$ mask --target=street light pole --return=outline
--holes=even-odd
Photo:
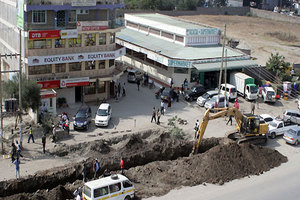
[[[21,54],[22,50],[22,31],[23,30],[19,29],[19,55],[20,53],[19,58],[19,122],[20,120],[19,126],[20,144],[22,147],[22,58]]]
[[[1,148],[2,154],[4,154],[4,150],[3,139],[4,138],[3,135],[3,111],[2,96],[3,95],[2,90],[3,92],[2,87],[2,69],[1,65],[2,57],[0,53],[0,108],[1,114],[0,112],[1,124],[0,132],[1,136]]]
[[[226,35],[226,23],[224,26],[224,35],[223,39],[222,52],[221,65],[219,77],[219,81],[218,92],[218,100],[219,98],[220,93],[222,78],[223,68],[224,52],[225,45]]]

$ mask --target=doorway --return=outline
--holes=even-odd
[[[82,94],[83,88],[82,86],[78,86],[76,87],[75,88],[75,102],[81,102],[82,101],[82,97],[83,93]]]
[[[213,89],[217,87],[218,87],[218,82],[219,72],[205,72],[204,77],[205,81],[204,81],[206,86],[207,86],[208,89]]]

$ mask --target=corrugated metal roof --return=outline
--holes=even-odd
[[[237,61],[228,61],[227,64],[227,68],[228,70],[233,69],[239,69],[247,67],[258,67],[258,65],[254,62],[251,60],[241,60]],[[209,63],[197,64],[193,64],[193,65],[198,71],[202,72],[215,71],[220,70],[221,64],[221,62],[216,62],[218,63]],[[223,64],[223,69],[225,69],[225,61]]]
[[[222,58],[222,45],[210,46],[188,47],[178,44],[153,36],[133,30],[126,28],[117,33],[116,37],[119,39],[155,52],[159,52],[162,55],[171,58],[175,59],[190,60],[197,60],[203,59]],[[227,57],[245,56],[242,53],[226,48],[227,50]]]

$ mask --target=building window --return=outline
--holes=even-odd
[[[183,42],[184,41],[184,37],[176,35],[175,36],[175,40],[179,42]]]
[[[109,62],[109,67],[115,66],[114,65],[115,60],[114,59],[110,59]]]
[[[70,12],[69,10],[68,22],[71,23],[76,23],[77,19],[76,11],[75,10],[71,10]]]
[[[110,36],[110,44],[116,43],[115,42],[115,33],[111,33]]]
[[[89,14],[89,10],[79,9],[81,10],[77,10],[77,14],[83,14],[81,15],[85,14]]]
[[[150,28],[150,33],[157,35],[160,35],[160,30],[152,28]]]
[[[184,68],[174,67],[174,73],[188,74],[188,68]]]
[[[66,72],[66,64],[55,64],[55,73],[61,73]]]
[[[105,93],[106,91],[106,82],[99,82],[98,85],[98,90],[97,88],[98,93]]]
[[[138,24],[131,22],[127,21],[126,24],[127,26],[132,27],[137,29],[138,28]]]
[[[51,39],[44,39],[42,40],[29,40],[28,43],[28,48],[31,49],[42,49],[46,48],[47,49],[52,47],[52,43]]]
[[[76,38],[69,38],[69,46],[72,47],[81,47],[82,40],[81,39],[81,35],[77,35],[79,36]]]
[[[105,45],[106,43],[106,34],[105,33],[101,33],[99,36],[99,45]]]
[[[105,60],[99,60],[99,69],[105,69]]]
[[[96,93],[96,82],[90,82],[89,86],[85,86],[85,95],[97,94]]]
[[[55,48],[65,48],[65,46],[66,40],[64,39],[56,39],[55,42]]]
[[[139,29],[143,31],[148,32],[148,26],[146,26],[140,25]]]
[[[162,34],[162,36],[166,38],[173,39],[173,34],[168,33],[163,31]]]
[[[28,69],[28,75],[46,74],[52,73],[52,66],[50,65],[45,65],[41,66],[29,66]]]
[[[78,63],[69,63],[69,69],[70,73],[72,71],[81,71],[81,63],[77,62]]]
[[[96,44],[96,34],[94,33],[90,33],[92,34],[85,34],[84,38],[85,44],[85,46],[95,46]]]
[[[32,23],[37,24],[45,24],[46,22],[46,11],[32,11]]]
[[[87,62],[85,66],[85,70],[94,70],[95,68],[95,61],[90,61],[88,62]]]

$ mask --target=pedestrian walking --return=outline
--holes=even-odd
[[[195,124],[194,131],[195,129],[195,138],[197,138],[197,134],[199,129],[200,124],[198,118]]]
[[[122,89],[123,93],[122,94],[123,97],[126,96],[125,84],[124,82]]]
[[[19,143],[18,144],[18,140],[16,140],[16,150],[17,148],[16,157],[18,161],[20,157],[24,157],[23,156],[21,153],[21,147]]]
[[[140,80],[138,78],[137,82],[137,86],[139,92],[140,83]]]
[[[161,113],[159,109],[157,109],[157,125],[161,124],[160,123],[160,121]]]
[[[100,176],[98,175],[100,168],[100,164],[97,158],[96,158],[93,163],[94,178],[95,179],[96,179]]]
[[[251,102],[251,114],[255,115],[254,114],[255,108],[255,103],[253,102],[255,101]]]
[[[181,87],[181,91],[183,94],[184,90],[184,84],[182,84]]]
[[[30,124],[29,134],[28,143],[30,143],[30,139],[32,139],[32,142],[35,143],[34,141],[33,130],[32,126]]]
[[[55,125],[53,125],[52,134],[53,138],[53,142],[56,143],[56,129]]]
[[[226,124],[227,126],[230,121],[231,124],[229,125],[232,125],[232,120],[233,116],[231,115],[229,115],[229,119]]]
[[[188,88],[188,83],[187,78],[185,78],[184,83],[184,88],[186,92]]]
[[[156,122],[156,110],[154,106],[152,112],[151,124],[153,120]]]
[[[168,96],[168,107],[171,107],[171,98],[172,97]]]
[[[176,102],[179,102],[179,97],[180,93],[178,89],[177,91],[176,100]]]
[[[14,142],[12,142],[11,149],[11,153],[10,151],[11,157],[11,162],[13,163],[15,161],[15,157],[17,152],[17,149]]]
[[[19,159],[15,159],[17,160],[14,160],[13,164],[15,164],[16,174],[16,179],[19,179],[20,177],[20,163]]]
[[[87,171],[86,167],[86,163],[84,161],[82,171],[83,178],[83,182],[84,182],[88,181],[86,179]]]
[[[239,105],[237,97],[235,100],[234,107],[238,109],[239,111]]]
[[[118,87],[118,94],[120,98],[121,92],[121,84],[119,82]]]
[[[120,166],[121,170],[121,174],[124,175],[124,162],[122,157],[121,156]]]
[[[171,78],[170,84],[170,88],[173,88],[173,84],[174,84],[173,78]]]
[[[46,134],[44,133],[42,137],[42,140],[43,152],[45,155],[45,151],[46,139]]]
[[[161,109],[161,114],[164,115],[165,105],[163,100],[162,99],[160,107]]]

